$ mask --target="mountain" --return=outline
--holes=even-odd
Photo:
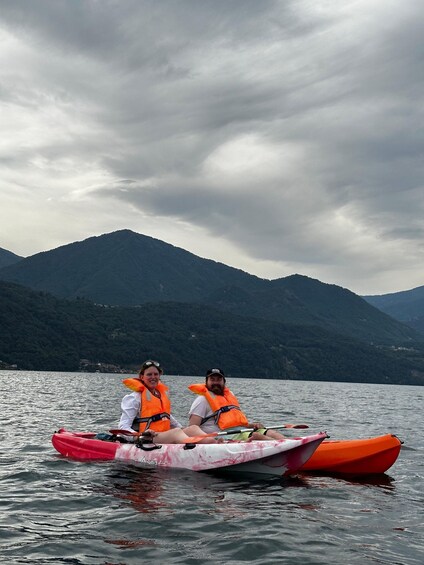
[[[348,290],[335,285],[326,284],[314,279],[299,275],[293,275],[288,277],[271,281],[265,281],[260,290],[244,291],[237,289],[221,289],[206,301],[211,305],[230,312],[290,323],[314,325],[371,343],[399,344],[422,339],[415,331],[411,332],[407,326],[369,306],[365,300]]]
[[[122,230],[67,245],[29,257],[15,264],[0,269],[0,280],[11,281],[67,299],[85,298],[99,304],[118,306],[137,306],[148,303],[176,302],[206,305],[234,315],[247,316],[286,323],[314,326],[369,343],[399,346],[412,343],[420,338],[417,332],[384,314],[348,290],[299,275],[269,281],[214,261],[202,258],[156,239],[126,230]]]
[[[228,375],[250,377],[407,384],[424,384],[424,350],[399,350],[379,348],[314,327],[301,326],[232,315],[207,306],[183,303],[152,303],[136,307],[103,307],[82,299],[70,301],[56,298],[44,292],[34,291],[13,283],[0,282],[0,365],[6,366],[17,365],[19,369],[77,371],[88,367],[101,369],[111,367],[115,370],[136,371],[142,360],[153,356],[161,360],[168,374],[203,374],[208,366],[216,364],[224,367]]]
[[[9,251],[2,248],[0,248],[0,268],[8,266],[14,264],[18,262],[23,258]]]
[[[201,301],[203,297],[217,288],[227,285],[237,285],[249,289],[260,283],[261,279],[241,271],[207,259],[202,259],[184,250],[150,237],[138,234],[126,229],[112,233],[90,238],[31,256],[19,264],[0,269],[0,279],[19,283],[37,290],[43,290],[63,298],[83,297],[101,304],[134,306],[149,302],[167,301],[190,302]]]
[[[424,333],[424,285],[410,290],[382,295],[364,296],[363,298],[370,304],[384,312],[390,316]]]

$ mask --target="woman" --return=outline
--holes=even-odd
[[[154,443],[186,443],[189,437],[206,435],[199,426],[193,425],[183,429],[181,425],[171,414],[171,404],[167,393],[168,389],[160,380],[163,371],[159,363],[155,361],[149,360],[144,362],[140,369],[138,378],[125,379],[123,383],[134,392],[124,397],[121,404],[122,413],[118,429],[135,432],[150,432]],[[205,437],[200,443],[217,443],[213,438]]]

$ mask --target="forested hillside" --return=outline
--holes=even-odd
[[[382,295],[368,296],[363,296],[367,302],[394,318],[424,333],[424,285],[410,290]]]
[[[137,308],[103,307],[84,300],[67,301],[53,297],[43,292],[35,292],[15,284],[0,282],[0,359],[3,363],[14,364],[23,369],[80,371],[83,360],[94,363],[109,363],[128,371],[136,370],[142,360],[152,356],[161,360],[169,374],[202,374],[209,365],[224,366],[229,375],[235,376],[412,384],[420,384],[424,382],[419,375],[424,373],[423,352],[418,349],[404,350],[382,349],[311,326],[302,326],[231,315],[203,305],[172,303],[147,304]]]

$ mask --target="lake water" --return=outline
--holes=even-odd
[[[112,462],[84,463],[66,460],[55,452],[50,441],[52,432],[61,427],[82,431],[104,431],[117,426],[120,414],[120,401],[126,390],[121,383],[123,375],[0,371],[1,427],[0,562],[7,564],[25,564],[125,565],[156,562],[190,564],[232,563],[321,565],[325,564],[422,565],[424,561],[424,490],[423,387],[296,381],[232,379],[230,385],[251,419],[259,419],[269,425],[287,422],[308,423],[312,432],[325,430],[335,439],[367,437],[391,432],[405,441],[399,459],[387,474],[373,480],[355,481],[323,476],[296,476],[292,478],[257,480],[241,477],[237,479],[186,471],[146,470]],[[193,396],[185,386],[202,379],[186,377],[163,377],[171,390],[174,414],[184,423]]]

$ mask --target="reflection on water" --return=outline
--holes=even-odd
[[[315,486],[320,486],[324,488],[328,487],[332,481],[339,481],[347,484],[379,487],[391,491],[395,491],[395,479],[386,474],[370,475],[359,477],[340,476],[336,474],[313,472],[309,472],[298,476],[301,477],[306,481],[310,481],[321,479],[319,483],[315,483]]]
[[[117,539],[104,539],[105,543],[112,544],[124,548],[137,548],[147,546],[151,546],[151,547],[156,545],[155,541],[139,539],[140,540]]]
[[[189,501],[196,504],[196,509],[205,515],[219,517],[225,521],[235,519],[250,519],[253,513],[262,508],[266,510],[270,504],[270,497],[272,497],[272,509],[284,507],[289,513],[299,509],[316,512],[320,506],[314,503],[294,502],[290,497],[281,499],[282,492],[292,489],[303,489],[326,488],[330,485],[322,478],[303,476],[261,478],[249,475],[231,476],[215,472],[194,473],[183,470],[179,471],[159,468],[145,469],[122,466],[106,474],[105,484],[93,486],[93,490],[112,497],[142,514],[165,514],[171,516],[180,513],[181,499],[187,497],[185,504]],[[151,540],[136,540],[137,544],[144,545],[152,541]],[[244,497],[243,505],[238,504],[240,495]],[[109,540],[108,543],[122,543]]]
[[[232,508],[227,496],[230,491],[252,492],[256,489],[261,489],[265,486],[269,488],[271,481],[264,481],[260,480],[232,477],[230,481],[211,472],[195,473],[188,471],[157,468],[149,469],[127,467],[123,466],[107,475],[107,485],[93,487],[98,491],[111,496],[129,505],[138,512],[145,514],[165,513],[171,515],[179,512],[180,497],[185,495],[189,501],[200,499],[209,506],[204,510],[208,514],[228,514],[232,517],[237,516],[241,517],[244,513],[238,505]],[[274,484],[280,484],[278,477]]]
[[[164,495],[164,478],[157,474],[155,470],[145,469],[132,469],[125,468],[118,474],[111,475],[106,487],[103,486],[102,490],[105,494],[109,494],[122,501],[132,506],[137,512],[148,513],[156,513],[160,511],[172,511]]]

